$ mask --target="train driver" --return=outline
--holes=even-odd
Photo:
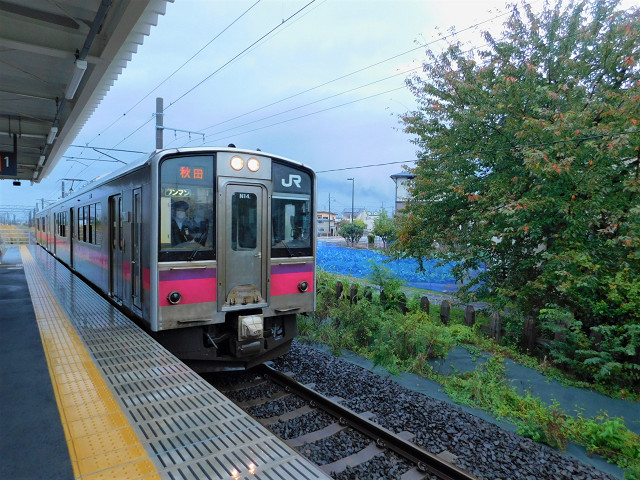
[[[173,246],[193,240],[194,236],[193,226],[187,217],[187,212],[189,208],[189,204],[187,202],[180,200],[181,201],[174,202],[172,206],[171,235],[171,242]]]

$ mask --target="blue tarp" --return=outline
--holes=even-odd
[[[390,260],[390,258],[375,251],[349,248],[329,242],[318,241],[317,258],[318,266],[328,272],[360,278],[367,278],[371,273],[371,263],[372,259],[376,264],[389,268],[396,277],[404,281],[407,286],[444,292],[456,291],[458,287],[450,271],[454,264],[448,264],[438,267],[434,266],[439,262],[434,260],[424,261],[425,272],[417,272],[418,262],[412,259]]]

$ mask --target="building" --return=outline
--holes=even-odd
[[[368,212],[363,208],[354,208],[353,213],[353,220],[359,219],[363,221],[368,228],[370,222],[372,226],[372,221],[370,220]],[[343,221],[347,222],[351,222],[352,216],[352,212],[350,208],[343,209],[342,215]]]
[[[318,236],[336,236],[336,220],[337,214],[332,212],[324,211],[317,211],[317,232]]]
[[[403,172],[392,175],[390,178],[394,181],[396,185],[395,198],[395,213],[396,213],[404,208],[408,199],[410,196],[408,188],[411,180],[415,178],[415,174],[404,172]]]

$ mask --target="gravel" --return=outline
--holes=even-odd
[[[298,450],[302,453],[314,463],[318,465],[322,465],[334,462],[361,450],[367,447],[372,441],[361,434],[344,431],[327,438],[300,448]]]
[[[306,414],[292,419],[285,422],[282,422],[269,426],[269,429],[273,431],[277,436],[285,440],[296,438],[305,433],[320,430],[335,422],[335,419],[326,413],[318,411]]]
[[[342,403],[356,412],[374,412],[376,422],[393,432],[409,431],[415,435],[414,442],[429,451],[438,454],[446,451],[457,457],[454,463],[481,479],[506,479],[538,480],[543,479],[590,480],[615,478],[588,465],[584,465],[549,448],[517,435],[463,411],[455,406],[403,388],[394,382],[306,345],[294,342],[290,352],[272,363],[276,369],[293,374],[297,381],[304,384],[314,383],[316,390],[327,396],[339,396],[346,400]],[[355,433],[342,433],[324,441],[302,447],[300,451],[319,464],[330,463],[335,460],[336,442],[341,456],[357,452],[363,443]],[[408,468],[402,461],[394,462],[389,455],[379,455],[365,464],[333,476],[337,479],[397,479]],[[272,431],[284,438],[294,438],[313,429],[319,429],[335,421],[323,413],[312,413],[296,419],[271,426]],[[277,411],[298,408],[278,401]]]

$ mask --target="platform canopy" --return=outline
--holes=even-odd
[[[50,173],[125,67],[166,8],[167,0],[0,0],[0,179],[27,180],[38,182]]]

